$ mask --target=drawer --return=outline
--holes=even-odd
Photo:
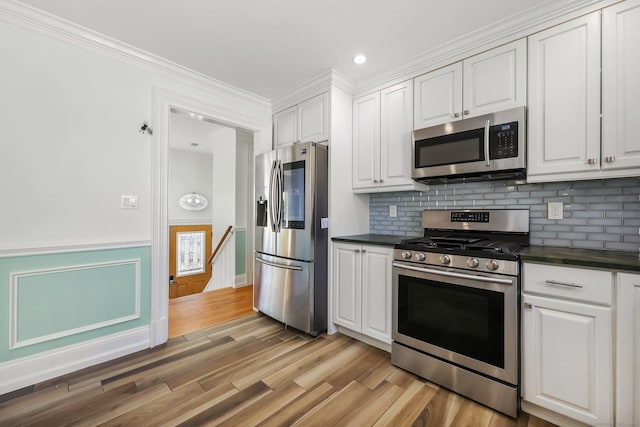
[[[523,263],[523,292],[527,292],[581,301],[608,305],[612,305],[613,274],[609,271],[530,263]]]

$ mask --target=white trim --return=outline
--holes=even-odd
[[[560,23],[616,3],[621,0],[577,0],[567,3],[559,9],[557,0],[548,0],[542,4],[532,7],[517,14],[492,23],[479,29],[400,62],[377,73],[372,78],[357,80],[353,94],[359,96],[379,90],[407,80],[474,55],[527,36]]]
[[[234,288],[236,288],[243,287],[248,285],[247,281],[247,277],[246,272],[245,274],[237,275],[236,274],[235,279]]]
[[[142,350],[149,347],[149,326],[144,326],[84,342],[2,363],[0,367],[0,395],[72,372]]]
[[[256,111],[255,106],[247,111],[230,110],[211,103],[211,97],[203,94],[202,98],[195,98],[154,86],[152,90],[152,107],[154,128],[152,150],[152,207],[151,211],[152,233],[150,339],[151,346],[160,345],[168,340],[168,304],[169,300],[167,283],[169,270],[168,261],[168,168],[169,134],[169,117],[172,108],[199,114],[230,126],[243,128],[254,132],[254,155],[270,150],[272,145],[272,130],[271,115],[251,114]]]
[[[282,95],[272,101],[272,107],[274,114],[286,108],[288,108],[301,102],[328,91],[332,84],[340,88],[350,94],[353,94],[354,88],[353,81],[345,75],[335,70],[331,69],[282,94]]]
[[[141,308],[141,259],[122,260],[110,262],[104,262],[80,265],[59,267],[44,269],[10,273],[9,296],[10,305],[9,326],[9,349],[11,350],[53,340],[60,338],[85,332],[133,320],[140,318]],[[19,280],[24,277],[38,276],[61,272],[78,271],[115,266],[128,265],[135,265],[135,311],[130,315],[120,317],[71,329],[66,330],[20,341],[18,339],[18,318]]]
[[[147,247],[151,246],[151,241],[146,240],[142,241],[118,242],[90,243],[84,243],[44,246],[35,246],[31,248],[0,249],[0,258],[2,258],[50,254],[69,253],[94,251],[132,248]]]
[[[378,348],[387,352],[391,354],[391,344],[379,340],[355,331],[345,328],[341,326],[337,326],[336,332],[337,332]]]
[[[58,39],[98,51],[111,57],[149,70],[162,76],[219,93],[224,92],[227,97],[253,104],[257,102],[268,108],[270,103],[268,99],[223,82],[148,52],[95,31],[15,0],[0,0],[0,18],[7,21]]]
[[[200,221],[196,219],[170,219],[168,224],[170,225],[168,226],[182,226],[180,225],[188,226],[209,225],[209,226],[213,225],[211,221]]]

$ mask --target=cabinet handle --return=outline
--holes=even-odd
[[[379,181],[379,183],[383,184],[381,183],[385,182],[381,179]]]
[[[353,252],[358,253],[360,253],[360,251],[361,250],[357,249]]]
[[[588,164],[596,164],[597,162],[597,158],[591,158],[587,160]]]
[[[531,309],[533,307],[532,304],[528,303],[525,303],[523,304],[524,308],[529,309]]]
[[[562,282],[553,280],[546,280],[545,282],[546,284],[551,286],[552,285],[563,286],[575,288],[583,288],[583,285],[581,285],[573,283]]]
[[[464,115],[469,115],[470,113],[470,111],[468,110],[464,110]]]
[[[458,118],[459,116],[460,118],[460,114],[456,112],[455,114],[454,112],[454,117]]]
[[[379,181],[375,179],[374,178],[373,183],[378,183]]]
[[[607,156],[606,158],[605,156],[605,161],[609,163],[615,162],[615,156]]]
[[[366,253],[366,249],[365,251],[363,248],[362,253]]]

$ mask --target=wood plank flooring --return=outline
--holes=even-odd
[[[279,323],[259,313],[172,339],[163,345],[51,380],[0,398],[0,426],[57,426],[61,425],[106,426],[193,426],[210,425],[233,426],[360,426],[550,427],[549,423],[523,413],[514,420],[448,391],[391,365],[389,354],[340,334],[313,338],[285,328]]]
[[[227,288],[185,296],[169,300],[169,338],[173,338],[228,321],[246,316],[253,313],[253,286],[246,286],[238,288]]]

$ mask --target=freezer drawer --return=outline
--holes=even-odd
[[[261,312],[297,329],[313,334],[318,332],[315,327],[314,314],[314,263],[298,261],[256,253],[254,271],[255,277],[254,282],[254,306]]]

